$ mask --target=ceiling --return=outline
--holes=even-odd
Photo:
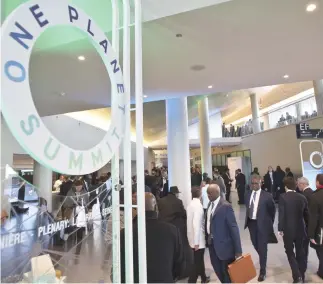
[[[314,87],[312,81],[303,82],[254,88],[222,93],[212,94],[208,96],[210,115],[221,111],[223,119],[227,124],[251,114],[250,101],[249,96],[251,91],[256,93],[261,108],[265,108]],[[147,145],[159,148],[166,146],[166,115],[165,100],[161,101],[156,101],[145,103],[143,108],[144,126],[144,140]],[[67,114],[76,119],[105,129],[109,124],[111,108],[103,108],[86,111]],[[188,111],[189,125],[198,122],[198,114],[197,103],[203,96],[192,96],[188,98]],[[135,134],[135,111],[131,111],[132,132]],[[219,143],[215,140],[215,144]]]
[[[231,120],[235,117],[232,113],[246,111],[249,92],[245,90],[250,88],[319,79],[323,77],[323,38],[322,34],[323,20],[323,0],[317,0],[318,9],[310,14],[305,11],[306,0],[246,0],[242,1],[186,0],[169,1],[143,0],[144,19],[143,30],[143,73],[145,102],[151,102],[144,105],[145,139],[149,141],[165,136],[165,106],[164,99],[181,96],[194,96],[188,100],[190,112],[190,120],[196,118],[196,96],[203,95],[209,96],[211,112],[222,111],[224,116]],[[87,39],[71,28],[54,28],[41,35],[34,48],[30,65],[30,83],[36,107],[42,116],[93,109],[100,109],[110,105],[110,84],[108,76],[100,57]],[[110,35],[111,26],[106,19],[111,17],[110,1],[88,0],[69,1],[82,8]],[[4,17],[18,4],[26,1],[6,0],[2,2]],[[280,91],[276,94],[265,92],[267,96],[263,103],[282,98],[286,93]],[[132,29],[132,78],[134,78],[134,42]],[[131,94],[134,98],[134,80],[131,81]],[[78,61],[79,54],[85,56],[85,61]],[[283,74],[289,74],[288,81],[283,78]],[[235,93],[231,90],[243,90]],[[175,37],[180,33],[183,37]],[[212,89],[207,88],[212,84]]]

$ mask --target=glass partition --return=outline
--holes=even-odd
[[[259,118],[261,131],[263,131],[287,125],[298,123],[307,119],[312,118],[317,116],[317,108],[315,98],[313,93],[312,95],[296,103],[294,103],[280,107],[262,114]],[[223,137],[242,137],[253,134],[253,129],[252,120],[246,118],[244,121],[242,118],[241,122],[235,125],[223,126]]]
[[[73,187],[68,191],[67,196],[63,196],[56,192],[52,193],[52,213],[47,210],[48,200],[42,197],[44,192],[30,184],[11,169],[6,174],[6,179],[2,181],[1,212],[1,283],[40,283],[87,282],[106,283],[111,282],[110,278],[112,262],[112,204],[111,189],[107,189],[106,182],[87,192],[82,187]]]

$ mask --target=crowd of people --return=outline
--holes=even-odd
[[[231,123],[229,127],[226,127],[225,123],[223,123],[222,128],[222,137],[242,137],[244,136],[253,134],[253,130],[252,121],[250,118],[245,124],[240,126],[236,126],[236,127],[232,124]],[[262,126],[263,129],[263,123],[261,126]]]
[[[247,120],[243,125],[239,125],[235,126],[236,125],[231,124],[227,127],[225,123],[222,124],[222,137],[241,137],[253,134],[253,130],[252,119]],[[317,116],[317,112],[315,109],[310,115],[308,111],[307,111],[302,115],[298,118],[289,114],[287,111],[285,116],[283,113],[277,122],[276,127],[279,127],[291,124],[294,124],[298,122],[298,121],[302,121],[307,119],[312,118]],[[263,132],[264,128],[264,123],[260,121],[260,128]]]
[[[198,167],[191,167],[192,200],[186,209],[179,197],[181,189],[176,186],[169,186],[167,168],[154,168],[151,172],[145,171],[145,193],[147,260],[147,279],[149,283],[168,283],[187,278],[189,283],[196,283],[200,276],[202,284],[210,282],[210,276],[205,273],[204,254],[208,248],[211,263],[220,283],[231,283],[228,265],[241,257],[243,253],[239,229],[231,202],[231,191],[234,180],[239,199],[238,203],[246,208],[244,228],[249,230],[251,242],[259,256],[260,269],[258,277],[259,282],[264,281],[266,277],[268,244],[278,242],[274,229],[275,218],[278,212],[278,233],[283,240],[287,257],[291,268],[294,283],[304,283],[309,247],[316,250],[319,264],[317,274],[323,280],[323,174],[318,175],[316,179],[316,192],[309,188],[309,181],[303,176],[296,181],[289,167],[283,171],[278,165],[275,171],[270,166],[263,178],[256,167],[248,179],[240,169],[236,170],[235,177],[231,177],[229,169],[225,168],[222,173],[214,167],[211,178]],[[104,203],[103,193],[111,192],[112,182],[110,173],[101,176],[61,177],[54,183],[53,190],[58,191],[64,199],[61,210],[63,219],[70,219],[75,206],[80,205],[79,196],[88,198],[84,203],[90,211],[97,198]],[[138,230],[137,211],[134,205],[133,212],[134,282],[139,282],[138,243]],[[121,256],[121,281],[126,283],[125,254],[124,208],[120,206],[121,240],[120,246]],[[137,183],[134,175],[132,189],[132,204],[137,205]],[[124,188],[120,192],[120,204],[124,204]],[[78,228],[77,238],[82,238],[85,230]],[[66,230],[62,240],[66,241],[65,234],[70,235]],[[95,188],[100,188],[100,192],[96,191]],[[103,219],[109,217],[101,215]]]
[[[311,113],[313,114],[309,114],[308,111],[304,111],[306,112],[299,118],[297,118],[289,114],[289,112],[286,112],[286,116],[285,116],[282,114],[278,122],[277,123],[277,127],[284,126],[284,125],[293,124],[297,123],[298,120],[304,120],[318,116],[317,115],[317,111],[315,110]]]
[[[231,283],[228,271],[228,265],[243,255],[239,229],[235,216],[233,208],[230,203],[230,192],[233,181],[227,168],[222,174],[215,168],[211,179],[198,168],[192,168],[192,201],[185,210],[182,202],[178,197],[181,189],[171,185],[169,192],[163,192],[163,187],[168,181],[164,178],[160,180],[160,176],[166,177],[167,169],[154,170],[153,175],[146,174],[146,182],[155,178],[160,181],[151,184],[159,188],[146,193],[147,261],[147,268],[148,282],[173,282],[179,279],[188,278],[188,283],[195,283],[200,276],[202,283],[209,283],[210,277],[205,273],[204,252],[208,248],[212,266],[221,283]],[[278,210],[278,233],[283,240],[287,257],[291,268],[294,283],[304,283],[309,247],[310,246],[316,250],[319,265],[317,275],[323,279],[323,248],[321,236],[323,229],[323,175],[318,175],[316,179],[316,191],[310,190],[308,180],[304,177],[295,180],[292,172],[288,167],[284,173],[278,166],[275,172],[270,166],[264,178],[259,175],[259,170],[255,168],[250,178],[250,185],[247,184],[245,175],[238,168],[235,178],[240,204],[246,207],[245,223],[244,228],[249,230],[251,242],[259,256],[260,269],[258,278],[259,282],[266,280],[267,256],[268,244],[278,242],[274,229],[275,216]],[[135,217],[134,222],[134,259],[138,258],[137,229],[137,222]],[[122,260],[122,274],[125,278],[124,261],[124,247],[121,242]],[[134,268],[134,281],[139,282],[138,267]],[[136,203],[136,183],[133,187],[134,203]],[[279,203],[276,210],[275,200]]]

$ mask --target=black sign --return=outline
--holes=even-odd
[[[319,138],[323,139],[323,128],[321,129],[310,129],[309,125],[306,123],[299,123],[301,124],[296,124],[296,129],[297,139],[319,139]]]

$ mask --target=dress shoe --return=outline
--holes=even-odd
[[[303,277],[300,277],[296,279],[292,282],[295,283],[304,283],[303,279],[301,278]]]
[[[209,283],[210,281],[210,276],[207,276],[204,282],[203,280],[202,283]]]
[[[258,282],[263,282],[266,278],[266,274],[260,274],[258,278]]]

